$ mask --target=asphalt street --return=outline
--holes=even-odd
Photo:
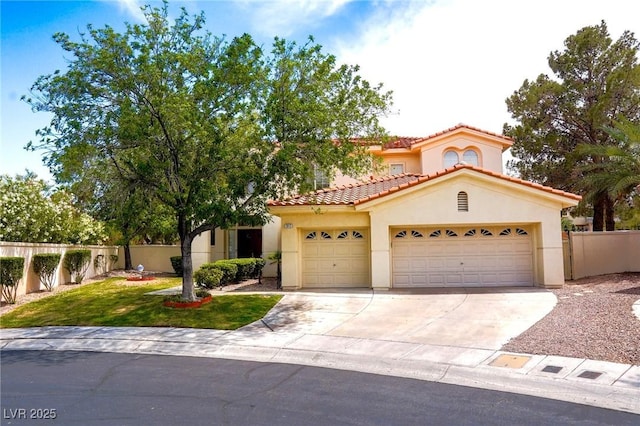
[[[2,424],[125,425],[153,424],[230,425],[448,425],[639,425],[639,415],[531,396],[389,376],[288,364],[191,357],[68,351],[3,351],[0,361],[2,376],[1,384]]]

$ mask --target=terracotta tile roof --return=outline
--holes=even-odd
[[[490,176],[536,189],[580,201],[581,196],[550,187],[512,177],[467,164],[459,164],[430,175],[406,174],[387,176],[354,184],[320,190],[312,193],[301,195],[284,200],[268,201],[270,206],[322,205],[358,205],[420,184],[424,182],[454,173],[459,170],[468,169]]]
[[[392,137],[391,140],[383,145],[383,150],[397,148],[409,148],[413,145],[424,140],[424,137]]]
[[[301,195],[284,200],[269,201],[269,205],[277,206],[306,205],[353,205],[368,198],[380,196],[400,187],[405,187],[408,183],[419,179],[421,175],[413,174],[400,174],[402,175],[387,176],[358,183],[319,190],[308,194]]]
[[[392,137],[390,141],[384,144],[382,148],[384,150],[396,148],[410,148],[416,144],[428,141],[435,138],[460,129],[467,129],[482,133],[492,137],[496,137],[504,140],[510,144],[513,142],[513,139],[504,135],[491,132],[461,123],[452,127],[424,137]]]

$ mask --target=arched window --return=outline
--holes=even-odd
[[[464,152],[463,157],[463,161],[468,164],[475,166],[479,166],[478,155],[474,150],[469,149]]]
[[[457,201],[458,211],[464,212],[468,212],[468,196],[466,192],[462,191],[460,191],[457,195]]]
[[[459,163],[459,159],[458,154],[454,151],[446,151],[444,155],[444,168],[448,168],[453,166]]]

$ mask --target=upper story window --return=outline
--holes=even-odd
[[[463,157],[463,161],[468,164],[475,166],[479,166],[478,155],[474,150],[469,149],[464,152]]]
[[[444,155],[444,168],[448,168],[453,166],[459,163],[459,157],[457,152],[453,151],[449,150],[451,151],[446,151]]]
[[[315,164],[313,167],[314,176],[313,174],[313,189],[317,190],[330,187],[330,181],[327,175]]]
[[[389,173],[390,175],[394,175],[403,174],[404,172],[404,164],[398,163],[391,163],[389,167]]]

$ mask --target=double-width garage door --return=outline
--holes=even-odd
[[[478,226],[461,228],[411,228],[395,229],[391,231],[392,249],[392,269],[393,287],[473,287],[496,286],[533,286],[533,254],[531,233],[528,228],[519,226],[485,227]]]
[[[308,288],[363,287],[370,287],[369,268],[369,249],[370,245],[367,231],[363,229],[317,229],[303,231],[301,252],[302,262],[302,286]]]

